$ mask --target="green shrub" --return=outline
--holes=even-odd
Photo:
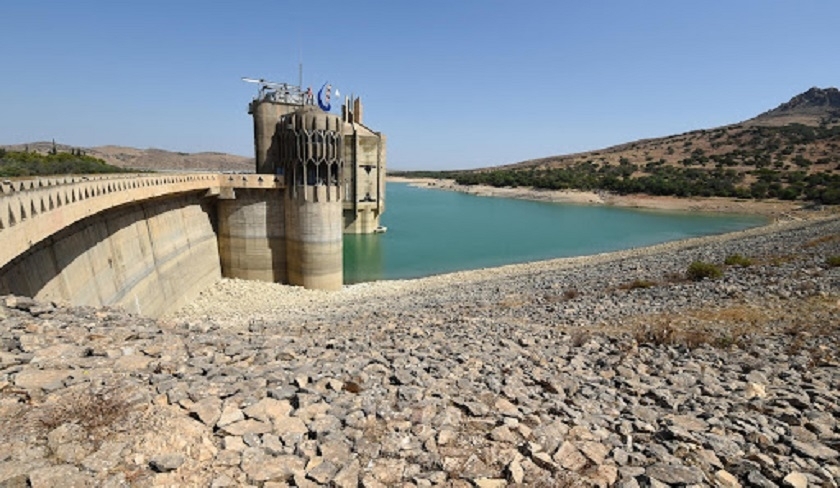
[[[92,174],[128,172],[132,171],[107,164],[105,161],[90,156],[80,155],[75,152],[56,152],[50,151],[47,155],[33,152],[6,151],[0,157],[0,177],[19,177],[68,174]]]
[[[734,266],[747,267],[753,264],[752,260],[739,254],[732,254],[727,256],[724,263],[729,266]]]
[[[691,280],[696,281],[700,281],[707,278],[710,279],[716,279],[721,277],[723,273],[719,266],[713,264],[700,261],[694,261],[689,266],[686,272],[686,277]]]
[[[840,255],[834,255],[829,257],[828,257],[826,261],[829,266],[832,267],[840,267]]]

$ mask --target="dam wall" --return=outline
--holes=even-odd
[[[287,283],[286,238],[284,191],[268,191],[247,188],[234,190],[234,194],[224,198],[220,197],[218,204],[218,238],[222,272],[224,277],[272,282]]]
[[[0,256],[0,268],[44,239],[79,221],[111,208],[143,200],[180,193],[218,188],[223,184],[240,184],[234,181],[221,181],[220,175],[210,174],[148,175],[120,174],[116,175],[101,175],[5,180],[0,185]]]
[[[302,162],[287,175],[254,174],[91,176],[0,181],[0,294],[13,294],[75,305],[120,306],[131,312],[147,316],[159,316],[182,306],[223,277],[284,283],[334,291],[343,288],[343,228],[338,163],[325,161],[308,169]],[[305,176],[309,184],[285,185],[295,175]],[[333,136],[333,154],[339,154],[340,138]],[[332,184],[322,184],[329,176]],[[300,137],[312,137],[302,131]]]
[[[222,277],[215,227],[216,213],[214,199],[204,197],[204,191],[150,199],[128,205],[113,207],[77,221],[34,245],[5,266],[0,273],[0,295],[10,293],[77,305],[113,305],[141,315],[158,316],[178,308]]]

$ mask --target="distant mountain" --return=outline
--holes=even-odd
[[[836,88],[829,88],[823,89],[814,87],[803,93],[795,96],[790,101],[783,103],[776,108],[763,113],[749,121],[756,125],[785,125],[791,123],[802,123],[807,125],[830,124],[840,122],[840,91]]]
[[[56,151],[69,151],[73,149],[81,149],[85,154],[101,159],[110,164],[123,168],[131,168],[141,170],[166,171],[221,171],[254,172],[254,158],[215,152],[188,153],[167,151],[153,148],[145,149],[117,146],[103,146],[84,148],[55,143]],[[35,142],[1,146],[7,150],[20,151],[26,150],[42,153],[46,153],[54,148],[52,142],[39,141]]]

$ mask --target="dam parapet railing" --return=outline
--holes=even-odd
[[[205,190],[208,196],[232,196],[231,190],[239,188],[278,189],[286,187],[282,176],[259,174],[223,174],[201,173],[167,174],[131,174],[122,173],[105,175],[81,175],[0,180],[0,267],[4,266],[38,242],[76,222],[113,207],[169,195]]]

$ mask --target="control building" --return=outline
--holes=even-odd
[[[340,178],[343,205],[344,233],[353,234],[368,234],[380,230],[380,217],[385,209],[386,138],[382,133],[376,132],[363,124],[363,106],[360,98],[346,98],[341,110],[343,172]],[[264,174],[281,174],[285,169],[281,160],[278,136],[283,124],[283,117],[297,111],[313,108],[317,110],[318,106],[313,103],[306,103],[306,98],[299,86],[264,82],[259,94],[249,105],[249,113],[253,115],[254,125],[256,172]],[[334,117],[329,113],[321,112],[323,116]],[[306,144],[319,144],[314,140]]]
[[[248,106],[254,122],[256,172],[283,179],[285,185],[281,192],[272,192],[256,189],[238,189],[226,199],[220,196],[219,215],[219,246],[223,275],[229,277],[286,283],[313,289],[336,290],[343,286],[343,233],[358,234],[381,232],[380,217],[384,209],[385,181],[385,136],[362,125],[362,105],[360,99],[347,99],[339,116],[324,111],[305,97],[298,86],[262,82],[260,93]]]

